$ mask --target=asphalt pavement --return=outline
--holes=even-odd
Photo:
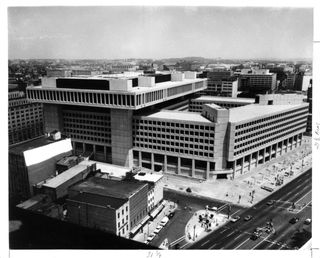
[[[234,223],[230,222],[210,234],[187,248],[190,249],[277,249],[294,249],[297,247],[292,245],[292,236],[296,233],[305,230],[311,233],[311,225],[304,225],[304,220],[311,217],[311,191],[312,179],[311,177],[312,169],[310,169],[292,181],[282,188],[272,194],[252,207],[244,211],[239,211],[236,215],[242,216],[240,220]],[[254,240],[250,238],[254,230],[259,227],[264,227],[268,221],[273,221],[275,232],[268,234],[264,232],[258,239]],[[300,220],[295,224],[290,224],[289,221],[292,217],[299,217]],[[244,221],[243,218],[248,215],[254,216],[250,221]],[[300,208],[289,211],[293,204]],[[270,205],[266,203],[271,200],[274,200],[274,204]]]

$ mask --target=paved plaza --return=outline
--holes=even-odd
[[[191,188],[193,195],[202,196],[206,198],[210,198],[246,207],[250,207],[272,193],[261,188],[261,186],[266,186],[275,190],[280,188],[307,170],[312,166],[311,137],[304,136],[303,139],[302,145],[288,152],[281,156],[255,168],[249,172],[237,177],[233,180],[224,179],[203,181],[190,178],[184,178],[174,175],[166,174],[165,179],[165,186],[166,188],[182,192],[186,194],[191,194],[186,192],[187,186]]]

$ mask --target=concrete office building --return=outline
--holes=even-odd
[[[76,152],[81,153],[87,151],[93,152],[93,156],[95,160],[104,161],[118,165],[132,167],[133,163],[132,127],[133,115],[138,112],[149,111],[151,107],[173,101],[178,98],[186,97],[191,95],[206,88],[206,79],[196,79],[196,72],[186,72],[161,75],[152,75],[135,77],[138,84],[134,85],[134,78],[124,78],[111,79],[102,75],[93,77],[83,78],[59,78],[41,86],[29,87],[27,89],[28,98],[33,101],[38,101],[44,104],[45,130],[47,132],[58,130],[71,137],[74,148]]]
[[[43,124],[43,115],[42,104],[38,103],[33,103],[28,100],[23,92],[19,91],[8,92],[9,99],[8,122],[9,141],[9,145],[17,144],[21,142],[39,137],[44,135]]]
[[[252,69],[242,69],[240,74],[239,77],[239,89],[242,91],[248,91],[250,92],[259,94],[272,93],[276,90],[277,85],[276,74],[274,73],[270,73],[268,69],[250,70]]]
[[[207,89],[202,92],[206,94],[207,95],[218,96],[233,97],[237,97],[238,89],[238,79],[236,76],[232,76],[232,71],[224,69],[215,69],[212,71],[207,72]]]
[[[201,179],[232,178],[251,169],[255,165],[262,163],[300,144],[302,135],[306,128],[306,120],[308,112],[308,103],[304,103],[301,95],[291,94],[283,95],[279,94],[259,95],[254,104],[252,99],[237,99],[212,97],[206,101],[204,95],[201,111],[198,99],[191,101],[190,108],[197,112],[184,112],[172,110],[163,110],[166,106],[195,97],[193,93],[206,89],[206,79],[197,79],[194,72],[174,73],[159,78],[150,76],[139,76],[137,86],[132,88],[132,79],[123,79],[108,80],[102,77],[83,79],[75,79],[71,84],[58,82],[54,89],[43,86],[28,88],[27,92],[30,99],[43,102],[46,115],[46,130],[58,129],[70,136],[77,151],[92,150],[94,154],[94,159],[100,159],[114,164],[131,168],[135,166],[143,167],[156,171]]]
[[[147,208],[147,198],[148,184],[136,181],[117,181],[96,177],[92,177],[87,180],[73,186],[69,189],[67,202],[68,218],[69,221],[90,227],[95,227],[116,233],[118,235],[127,237],[134,230],[139,228],[140,224],[148,219]]]

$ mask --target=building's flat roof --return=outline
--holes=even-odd
[[[169,110],[161,110],[161,111],[154,113],[150,115],[146,116],[147,118],[166,119],[171,121],[174,120],[185,121],[192,122],[196,122],[207,123],[212,124],[212,122],[198,113],[190,112],[173,111]]]
[[[255,99],[251,98],[237,98],[229,97],[211,96],[202,96],[193,100],[196,101],[210,101],[223,102],[244,103],[254,103],[255,101]]]
[[[208,79],[206,78],[198,78],[194,79],[185,79],[181,81],[169,81],[158,83],[157,83],[152,87],[133,87],[132,90],[129,91],[133,92],[148,92],[157,89],[163,89],[172,87],[176,86],[189,84],[204,81]]]
[[[112,180],[96,177],[92,177],[87,180],[76,185],[71,188],[73,190],[95,194],[104,196],[108,196],[118,198],[126,199],[143,188],[147,184],[142,182],[132,181],[120,181]]]
[[[52,188],[56,188],[67,181],[71,179],[82,172],[87,169],[87,163],[83,163],[81,162],[73,167],[52,178],[47,180],[46,183],[43,184],[43,186]],[[95,163],[91,161],[91,165]]]
[[[19,154],[24,152],[24,151],[36,148],[47,145],[51,143],[58,142],[49,139],[44,136],[39,138],[24,142],[9,148],[9,152],[12,153]]]
[[[94,162],[96,163],[96,167],[97,171],[99,168],[101,171],[101,173],[107,173],[111,176],[122,178],[122,177],[126,176],[126,173],[131,171],[132,170],[128,167],[119,166],[107,163],[99,162]]]
[[[97,195],[92,194],[88,193],[81,193],[77,195],[69,198],[68,197],[69,200],[92,204],[105,207],[109,206],[114,209],[117,209],[124,205],[127,201],[127,200],[119,198],[107,196]]]
[[[250,105],[242,106],[237,108],[229,109],[230,114],[229,119],[230,122],[235,122],[235,123],[243,121],[257,118],[269,115],[274,114],[295,108],[300,106],[304,104],[294,105],[266,105],[256,104],[252,104]]]
[[[33,196],[29,199],[17,205],[16,207],[24,209],[28,209],[35,205],[36,204],[43,200],[48,196],[44,194],[38,194],[34,196]]]
[[[154,183],[160,180],[163,176],[162,174],[158,173],[156,173],[140,172],[134,176],[134,178],[140,181],[154,182]]]

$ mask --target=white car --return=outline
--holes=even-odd
[[[152,233],[148,236],[147,241],[150,242],[154,239],[154,237],[157,235],[153,233]]]
[[[161,220],[160,225],[164,227],[168,222],[169,220],[170,219],[166,216]]]
[[[162,225],[158,225],[154,231],[155,234],[158,234],[163,227]]]
[[[229,220],[234,223],[238,221],[240,218],[240,216],[236,216],[234,217],[233,217]]]

